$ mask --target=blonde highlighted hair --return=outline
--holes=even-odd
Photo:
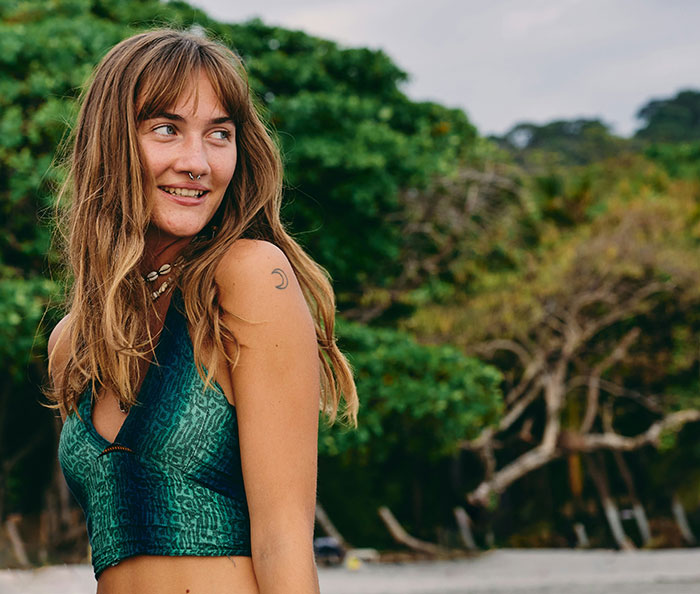
[[[298,278],[315,322],[321,370],[321,406],[332,422],[344,397],[343,416],[355,424],[358,402],[350,366],[337,347],[334,335],[335,301],[327,272],[312,260],[285,230],[280,218],[282,191],[282,166],[278,148],[258,116],[240,60],[227,47],[198,35],[167,29],[138,34],[117,44],[100,62],[82,98],[82,105],[72,137],[73,147],[66,181],[59,194],[59,208],[66,198],[70,205],[65,212],[66,257],[73,279],[67,303],[70,313],[66,324],[68,355],[61,384],[47,394],[63,412],[77,410],[77,401],[89,385],[111,388],[124,405],[134,404],[139,377],[139,360],[151,358],[151,336],[144,336],[151,299],[139,273],[150,215],[147,194],[150,182],[137,139],[138,122],[173,106],[201,71],[207,75],[223,107],[235,124],[238,159],[234,175],[216,214],[199,237],[182,252],[188,263],[178,282],[182,290],[198,370],[208,385],[223,356],[234,366],[237,360],[228,356],[223,344],[230,342],[238,351],[238,343],[224,322],[214,276],[219,260],[239,237],[270,241],[286,254]],[[49,360],[50,369],[56,357],[55,348]]]

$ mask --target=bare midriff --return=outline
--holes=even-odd
[[[182,557],[148,556],[143,555],[125,559],[118,564],[103,571],[98,580],[97,594],[259,594],[251,558],[243,556],[215,557],[200,557],[186,556]]]

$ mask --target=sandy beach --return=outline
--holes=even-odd
[[[405,564],[365,564],[353,571],[344,567],[320,568],[321,593],[326,594],[507,594],[561,594],[563,588],[570,594],[697,594],[700,590],[700,549],[625,552],[605,551],[538,550],[500,550],[484,553],[475,558],[456,561],[424,562]],[[33,570],[0,570],[0,594],[93,594],[96,588],[91,568],[85,565],[45,567]]]

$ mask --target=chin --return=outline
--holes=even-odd
[[[200,233],[205,226],[205,225],[198,226],[176,227],[178,228],[155,225],[153,225],[151,231],[152,236],[156,239],[161,240],[182,240],[194,237]]]

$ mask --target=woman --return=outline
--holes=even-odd
[[[342,393],[347,419],[355,420],[358,405],[350,368],[334,342],[334,300],[326,275],[285,232],[279,217],[282,184],[279,153],[256,114],[241,67],[234,54],[221,45],[188,33],[160,30],[133,36],[114,47],[100,63],[84,96],[76,128],[68,178],[61,195],[69,197],[67,259],[74,275],[68,314],[53,330],[48,344],[53,397],[64,421],[58,455],[70,488],[85,511],[99,594],[318,592],[312,545],[315,498],[318,405],[334,419]]]

